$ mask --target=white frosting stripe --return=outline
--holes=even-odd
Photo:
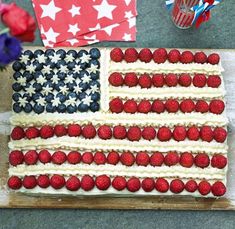
[[[216,126],[226,126],[228,123],[228,119],[223,115],[219,115],[208,113],[205,114],[192,112],[194,113],[169,113],[165,112],[160,114],[153,113],[143,114],[139,113],[135,114],[122,113],[118,114],[104,113],[89,113],[85,115],[80,113],[71,115],[58,113],[54,114],[44,114],[36,115],[18,114],[11,116],[11,124],[15,126],[20,126],[24,127],[33,126],[41,126],[47,124],[54,126],[57,124],[62,124],[67,125],[72,123],[76,123],[81,125],[86,124],[91,122],[95,125],[101,125],[105,124],[114,126],[120,124],[126,126],[131,126],[135,125],[142,126],[147,126],[149,125],[157,127],[160,126],[167,126],[172,127],[176,125],[182,125],[186,126],[197,125],[197,126],[208,125],[213,127]]]
[[[146,99],[150,100],[159,99],[173,98],[182,99],[188,98],[195,99],[201,99],[205,100],[208,99],[223,98],[225,95],[225,91],[221,88],[210,88],[206,87],[202,88],[190,87],[173,87],[153,88],[145,89],[147,88],[141,88],[140,86],[132,88],[126,86],[120,87],[114,87],[110,86],[110,97],[118,97],[128,99],[132,98],[135,99]]]
[[[177,73],[175,74],[182,73],[202,73],[206,74],[211,75],[215,74],[220,75],[223,70],[223,69],[220,65],[202,64],[195,63],[189,64],[185,64],[179,63],[173,64],[168,62],[161,64],[156,64],[156,63],[152,61],[149,63],[145,63],[138,60],[139,61],[137,61],[133,63],[129,63],[123,62],[119,63],[111,62],[113,63],[109,65],[109,71],[110,73],[115,72],[120,72],[124,73],[133,72],[142,74],[143,73]]]
[[[134,165],[129,167],[124,165],[99,165],[99,166],[91,164],[91,165],[80,164],[76,165],[63,164],[63,165],[46,164],[44,165],[33,165],[29,166],[25,165],[20,165],[16,167],[10,167],[9,172],[10,176],[16,175],[21,177],[29,175],[51,174],[74,175],[84,175],[88,174],[92,176],[97,176],[105,174],[112,177],[117,176],[121,176],[130,177],[135,176],[141,178],[150,177],[154,178],[159,177],[170,178],[174,178],[199,179],[203,179],[212,180],[216,179],[219,180],[224,179],[225,173],[226,175],[226,170],[222,170],[210,167],[202,169],[197,167],[187,168],[180,166],[174,166],[170,167],[166,166],[157,167],[149,166],[138,166]]]
[[[228,147],[226,143],[218,143],[213,140],[211,143],[200,141],[191,141],[187,140],[180,142],[171,139],[170,141],[166,142],[161,142],[157,139],[150,141],[145,140],[141,140],[137,142],[132,142],[128,140],[118,140],[116,139],[104,140],[97,138],[92,139],[88,139],[72,137],[65,136],[59,138],[55,137],[48,139],[43,139],[39,138],[30,140],[21,140],[13,141],[9,142],[9,147],[11,150],[14,149],[24,150],[41,149],[47,148],[48,149],[67,149],[74,150],[78,149],[85,150],[103,150],[110,151],[108,150],[125,151],[154,151],[167,152],[172,151],[187,152],[185,151],[194,152],[205,152],[210,154],[219,153],[226,154]]]

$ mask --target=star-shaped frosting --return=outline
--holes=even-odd
[[[56,63],[60,60],[61,60],[61,58],[59,54],[54,53],[54,55],[50,57],[51,61],[51,62]]]
[[[21,107],[25,107],[25,106],[28,102],[26,97],[20,97],[18,103],[19,101],[19,103]]]
[[[31,96],[35,93],[35,89],[30,83],[29,87],[28,87],[25,89],[26,91],[29,95],[30,96]]]
[[[86,74],[86,76],[85,74],[82,78],[82,82],[85,83],[90,83],[91,79],[91,77],[90,76]]]
[[[90,106],[90,105],[93,101],[91,98],[91,96],[86,95],[85,98],[82,99],[82,102],[86,105]]]
[[[66,102],[67,107],[68,105],[75,106],[77,102],[76,103],[76,98],[72,97],[69,97],[69,98]]]
[[[58,105],[62,104],[61,103],[59,97],[56,97],[51,101],[53,106],[58,107]]]
[[[100,91],[97,85],[94,85],[90,86],[91,93],[99,92]]]
[[[68,75],[67,75],[64,82],[67,83],[72,83],[76,80],[72,77],[74,76],[70,74]]]
[[[46,63],[47,58],[43,53],[42,55],[38,55],[35,59],[40,63]]]
[[[42,71],[43,74],[50,74],[51,70],[50,66],[48,65],[44,65]]]
[[[25,63],[23,64],[27,64],[27,63],[29,60],[29,56],[28,55],[24,55],[22,54],[20,58],[20,62]]]
[[[74,58],[72,54],[68,54],[70,55],[65,55],[67,56],[63,59],[67,62],[71,62],[74,61]]]
[[[44,97],[40,96],[36,101],[39,105],[44,106],[46,105],[46,102]]]
[[[68,93],[69,89],[65,84],[64,86],[60,86],[59,88],[61,93],[64,95],[66,95]]]
[[[47,82],[46,78],[41,75],[36,79],[36,81],[37,83],[41,85],[42,85],[46,82]]]
[[[58,84],[59,80],[60,80],[58,76],[59,75],[54,74],[51,79],[52,83],[57,84]]]
[[[35,72],[36,66],[33,65],[33,63],[29,64],[31,65],[26,65],[26,70],[30,72],[28,73],[32,73],[31,74]]]
[[[96,73],[98,70],[98,65],[91,64],[90,68],[88,68],[89,73]]]
[[[17,80],[17,81],[21,86],[25,86],[26,84],[26,77],[20,76]]]
[[[68,71],[68,70],[67,66],[61,65],[59,70],[60,70],[61,73],[67,73]]]
[[[80,65],[78,64],[77,63],[73,69],[73,72],[76,73],[80,73],[81,69],[82,70]]]
[[[81,93],[82,92],[82,88],[78,85],[75,86],[73,91],[77,94]]]
[[[80,57],[81,63],[89,63],[89,62],[91,59],[90,55],[88,54],[82,53],[84,54]]]
[[[53,91],[53,88],[48,85],[47,85],[43,87],[42,90],[42,94],[46,95],[46,96]]]

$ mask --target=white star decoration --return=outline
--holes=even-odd
[[[96,73],[98,70],[98,66],[93,64],[92,63],[89,69],[88,67],[88,72],[91,73]]]
[[[86,97],[82,99],[82,102],[86,105],[90,106],[90,103],[94,102],[93,101],[91,98],[91,96],[86,95]]]
[[[88,75],[84,75],[82,79],[82,82],[85,83],[90,83],[91,79],[92,78]]]
[[[37,59],[39,63],[45,63],[47,59],[47,57],[43,54],[41,55],[39,55],[35,58]]]
[[[90,63],[88,62],[92,59],[91,58],[89,54],[88,55],[84,53],[83,54],[81,58],[80,56],[81,63]]]
[[[69,27],[68,32],[72,33],[75,37],[76,33],[80,31],[79,27],[78,29],[78,24],[73,24],[75,25],[69,25]]]
[[[41,75],[36,79],[36,80],[38,84],[42,85],[46,82],[47,82],[46,78]]]
[[[31,96],[35,93],[35,89],[31,84],[29,87],[25,89],[26,91],[29,95],[30,96]]]
[[[42,13],[41,18],[45,17],[49,17],[54,20],[55,20],[56,14],[62,10],[61,8],[55,6],[55,4],[53,0],[52,0],[48,3],[50,4],[44,5],[40,5],[41,8],[43,12]]]
[[[39,105],[44,106],[45,106],[46,102],[44,97],[39,97],[36,101]]]
[[[29,56],[27,55],[21,55],[20,60],[22,63],[27,64],[27,63],[29,60]]]
[[[82,7],[77,7],[74,5],[72,5],[71,9],[69,11],[71,14],[73,18],[75,15],[80,15],[80,8]]]
[[[26,78],[22,76],[20,76],[17,80],[17,81],[21,86],[25,86],[26,84]]]
[[[51,70],[50,66],[48,65],[44,65],[42,71],[43,74],[47,74],[45,73],[50,74]]]
[[[66,62],[72,62],[74,59],[73,55],[71,54],[67,55],[66,56],[64,59]]]
[[[70,105],[75,106],[76,104],[76,98],[69,97],[69,98],[66,102],[68,107],[69,104]]]
[[[67,94],[69,90],[67,86],[65,85],[60,87],[59,86],[60,91],[63,95],[67,95]]]
[[[19,99],[19,103],[21,107],[26,107],[24,106],[28,103],[26,97],[22,97],[24,98],[20,97]]]
[[[47,84],[44,88],[43,86],[42,93],[42,94],[47,96],[47,95],[53,91],[53,88],[48,85]]]
[[[59,70],[61,71],[59,72],[66,73],[68,72],[68,70],[67,66],[61,65]]]
[[[134,16],[131,11],[127,11],[126,13],[125,11],[125,18],[128,18],[129,19],[133,17]]]
[[[61,59],[59,54],[54,53],[54,55],[50,57],[51,61],[51,62],[56,63]]]
[[[125,33],[123,37],[124,40],[126,41],[130,41],[131,39],[131,34],[129,34]]]
[[[29,64],[31,65],[26,65],[26,70],[30,72],[28,73],[32,73],[31,74],[35,72],[36,66],[33,65],[33,63]]]
[[[107,1],[108,0],[103,0],[101,4],[99,5],[95,5],[92,7],[96,8],[94,9],[98,11],[98,16],[97,20],[98,19],[105,17],[111,19],[113,19],[113,15],[112,14],[113,10],[118,6],[114,5],[110,5]]]
[[[58,75],[54,74],[52,77],[51,81],[53,82],[51,83],[58,84],[59,80],[59,79]]]
[[[78,86],[80,85],[76,85],[74,88],[74,92],[77,94],[81,93],[82,92],[82,88],[80,87]]]
[[[92,93],[99,92],[99,89],[97,85],[94,85],[90,87],[91,94]]]
[[[59,104],[60,106],[60,102],[61,103],[59,98],[57,97],[56,97],[50,102],[52,102],[52,106],[58,107]]]
[[[44,33],[46,37],[48,42],[52,42],[55,43],[56,42],[56,38],[61,34],[56,32],[51,28],[46,32],[44,32]]]
[[[73,78],[73,75],[67,75],[64,82],[67,84],[68,83],[72,83],[76,80]]]
[[[74,73],[80,73],[81,69],[82,70],[79,64],[76,64],[74,68],[73,69]]]

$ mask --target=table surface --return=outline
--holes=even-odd
[[[102,210],[46,210],[16,209],[14,210],[0,209],[0,214],[1,218],[0,227],[5,229],[10,228],[83,228],[110,228],[110,226],[118,228],[186,228],[190,227],[197,228],[222,228],[230,229],[234,228],[235,222],[235,212],[212,211],[214,212],[204,211],[200,212],[182,211],[144,211],[140,210],[136,211]],[[235,24],[230,23],[235,20],[235,11],[234,0],[226,0],[212,12],[212,19],[198,30],[194,29],[184,30],[177,29],[172,23],[169,16],[165,10],[164,4],[164,0],[137,0],[139,17],[138,15],[137,26],[138,32],[137,37],[137,41],[133,43],[118,43],[112,42],[100,44],[98,46],[125,46],[148,47],[164,47],[195,48],[235,48]],[[15,0],[16,3],[31,12],[33,12],[30,0]],[[38,32],[34,45],[42,45]],[[12,2],[11,0],[7,0],[4,2]]]

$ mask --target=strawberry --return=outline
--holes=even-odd
[[[106,157],[104,153],[100,152],[96,152],[94,156],[94,161],[97,165],[101,164],[105,164],[106,162]]]
[[[153,58],[154,62],[160,64],[160,63],[164,63],[167,59],[167,55],[168,57],[166,49],[162,48],[158,48],[160,49],[156,49],[153,53]]]
[[[191,85],[192,81],[191,76],[188,74],[181,74],[179,77],[179,81],[178,81],[181,86],[185,87],[189,87]]]
[[[37,163],[38,159],[38,154],[35,150],[31,150],[27,152],[24,156],[25,163],[28,165],[33,165]]]
[[[211,160],[211,166],[216,168],[223,169],[227,164],[227,158],[224,156],[222,155],[217,154],[213,155],[213,156]]]
[[[203,87],[206,85],[206,76],[203,74],[195,74],[193,78],[193,85],[196,87],[202,88]]]
[[[47,151],[49,150],[41,150],[39,153],[38,157],[40,162],[46,164],[44,163],[49,163],[51,160],[51,154]]]
[[[207,102],[203,100],[198,100],[195,106],[195,110],[198,112],[203,113],[205,113],[209,111],[209,106]]]
[[[16,166],[23,163],[24,161],[24,155],[21,151],[17,150],[13,150],[15,151],[11,151],[11,153],[9,155],[9,161],[12,166]]]
[[[152,80],[150,76],[149,75],[145,73],[146,74],[142,74],[139,78],[138,82],[142,89],[143,88],[150,88],[152,84]]]
[[[168,87],[175,87],[178,83],[178,78],[176,74],[170,73],[166,75],[165,78],[165,82]]]
[[[185,186],[183,182],[184,181],[182,181],[179,179],[175,179],[171,181],[170,185],[170,189],[173,193],[177,194],[182,192],[184,190]]]
[[[63,136],[67,134],[67,130],[66,127],[65,127],[62,125],[56,125],[54,128],[54,132],[57,137],[59,137]]]
[[[161,141],[168,141],[170,140],[172,135],[171,130],[167,127],[163,127],[165,126],[161,127],[158,129],[157,138]]]
[[[110,111],[113,113],[120,113],[122,112],[124,108],[122,100],[118,98],[114,98],[116,99],[111,100],[109,104]]]
[[[212,192],[214,196],[222,196],[226,193],[226,189],[225,185],[221,182],[220,181],[216,181],[212,186],[211,188],[211,192]]]
[[[119,126],[115,126],[113,129],[113,134],[114,138],[119,139],[125,139],[127,134],[126,129],[124,126],[118,125]]]
[[[211,127],[207,126],[203,126],[200,130],[200,136],[203,141],[211,142],[212,141],[214,136],[212,135],[214,135],[212,130]]]
[[[76,151],[72,151],[67,155],[67,159],[68,163],[73,164],[77,164],[81,162],[82,157],[80,153]]]
[[[151,61],[152,59],[153,54],[152,54],[151,50],[147,48],[144,48],[140,50],[138,57],[141,61],[147,63]]]
[[[159,100],[154,100],[153,104],[152,102],[152,107],[151,108],[152,112],[161,113],[165,111],[165,107],[163,102]]]
[[[143,190],[146,192],[150,192],[154,189],[155,183],[153,179],[154,178],[146,178],[142,181],[142,185],[141,185]]]
[[[164,75],[162,74],[154,74],[152,77],[152,85],[156,87],[163,87],[165,83]]]
[[[16,126],[18,127],[16,127],[12,130],[11,135],[12,140],[19,140],[25,137],[25,133],[23,128]]]
[[[178,153],[174,152],[168,152],[164,159],[164,161],[165,165],[170,166],[172,166],[178,164],[180,159]]]
[[[81,183],[79,179],[79,178],[76,177],[76,176],[72,176],[66,181],[66,185],[65,185],[67,189],[71,191],[75,191],[79,190],[80,186],[81,188]]]
[[[188,64],[188,63],[192,63],[194,60],[194,56],[192,52],[190,51],[186,51],[182,52],[182,53],[180,57],[180,59],[181,63]]]
[[[196,166],[201,168],[205,168],[209,166],[210,162],[210,160],[208,155],[204,153],[200,153],[196,155],[194,161]]]
[[[216,100],[212,100],[209,105],[209,109],[211,113],[218,114],[224,113],[223,112],[225,108],[225,105],[223,101],[222,100],[218,100],[214,99]]]
[[[196,126],[192,126],[188,128],[187,132],[187,136],[189,140],[196,141],[200,138],[200,133],[197,127]]]
[[[136,156],[136,164],[142,166],[147,166],[149,163],[149,155],[145,152],[138,152]]]
[[[124,57],[125,61],[129,63],[134,62],[136,62],[138,58],[138,53],[136,49],[134,48],[129,48],[125,50]]]
[[[55,164],[63,164],[67,159],[67,157],[65,153],[61,151],[56,151],[52,156],[52,162]]]
[[[179,102],[177,100],[173,99],[168,99],[165,103],[165,107],[168,112],[171,113],[176,113],[179,109]]]
[[[40,134],[41,138],[45,139],[50,138],[54,135],[54,131],[53,127],[52,127],[48,125],[44,125],[46,126],[42,126],[40,130]]]
[[[195,182],[197,181],[191,180],[190,180],[186,182],[185,186],[185,190],[192,193],[196,191],[198,187],[197,183]]]
[[[32,189],[36,187],[37,185],[37,181],[35,177],[36,176],[25,176],[23,179],[22,183],[25,188],[28,189]]]
[[[39,137],[40,134],[39,130],[35,127],[29,127],[25,132],[25,134],[26,138],[31,139]]]
[[[97,177],[96,178],[95,183],[97,188],[101,190],[106,190],[110,187],[111,183],[111,182],[110,178],[106,175],[101,175]]]
[[[8,179],[8,183],[7,183],[9,188],[14,189],[12,190],[17,190],[21,188],[22,186],[22,182],[20,178],[16,176],[12,176]]]
[[[94,179],[90,176],[88,175],[86,175],[82,177],[81,182],[81,188],[85,191],[89,191],[93,189],[95,185]]]
[[[138,78],[136,74],[134,73],[126,73],[124,79],[124,84],[127,86],[132,87],[137,86],[138,82]]]
[[[46,175],[39,175],[37,179],[37,185],[42,188],[48,188],[50,185],[50,178]]]
[[[168,191],[169,189],[169,184],[167,180],[163,178],[158,178],[156,181],[155,185],[155,189],[159,192],[164,193]]]
[[[123,165],[130,166],[132,166],[135,162],[135,158],[133,154],[129,152],[125,152],[121,154],[120,161]]]
[[[136,101],[135,101],[132,99],[128,100],[124,103],[124,111],[127,113],[132,113],[132,114],[137,112],[137,105]]]
[[[209,182],[205,181],[201,181],[198,186],[198,190],[201,195],[205,195],[209,194],[211,190],[211,186]]]
[[[121,49],[119,48],[114,48],[110,53],[110,57],[112,61],[117,62],[121,62],[123,60],[124,56],[124,55]]]
[[[192,154],[187,152],[183,153],[182,153],[180,157],[180,164],[184,167],[189,168],[193,166],[194,162],[194,158]]]
[[[113,188],[114,188],[119,191],[120,191],[126,188],[126,180],[125,178],[121,176],[118,176],[114,178],[112,182],[112,184]]]
[[[59,175],[53,175],[50,179],[51,186],[55,189],[62,189],[60,188],[64,187],[65,183],[65,178],[63,176]]]
[[[119,87],[117,86],[122,86],[124,81],[122,75],[120,73],[116,72],[112,73],[109,77],[109,82],[112,86]]]
[[[164,157],[162,153],[158,152],[156,152],[152,154],[150,158],[150,164],[153,166],[160,166],[162,165],[164,161]]]
[[[93,154],[90,152],[84,152],[82,156],[82,162],[86,164],[91,164],[92,163],[94,158],[93,159]]]
[[[218,64],[220,60],[220,56],[216,53],[213,53],[209,55],[207,59],[207,62],[213,65],[214,65]]]
[[[107,139],[111,139],[112,137],[112,131],[110,127],[106,125],[103,125],[99,127],[98,130],[98,134],[99,138],[106,140]]]
[[[108,155],[107,158],[107,162],[110,164],[116,165],[119,161],[119,154],[116,152],[115,151],[111,151]]]
[[[142,137],[147,140],[151,141],[152,140],[156,137],[156,132],[155,128],[154,128],[150,126],[146,126],[148,127],[144,127],[144,129],[142,131]]]
[[[68,135],[71,137],[76,137],[80,136],[81,132],[81,126],[77,124],[71,124],[69,125],[68,126]]]
[[[184,126],[176,126],[174,129],[173,134],[173,138],[177,141],[184,141],[186,137],[187,134],[186,129]]]
[[[194,59],[196,63],[198,63],[203,64],[207,62],[207,55],[203,52],[196,52],[194,56]]]
[[[207,82],[208,87],[217,88],[221,85],[221,80],[220,76],[216,75],[212,75],[208,77]]]
[[[180,61],[180,54],[179,50],[175,49],[173,49],[169,52],[168,57],[168,59],[170,63],[176,63]]]
[[[84,138],[92,139],[93,138],[96,136],[96,131],[95,127],[91,124],[89,124],[84,126],[83,126],[82,130],[82,134]]]
[[[141,137],[141,131],[139,127],[137,126],[133,126],[129,128],[127,132],[127,138],[131,141],[139,141]]]
[[[138,105],[138,112],[142,113],[146,113],[145,114],[150,112],[151,110],[152,105],[151,104],[148,100],[142,100]]]
[[[135,192],[139,190],[141,186],[140,180],[139,179],[135,177],[131,177],[127,182],[127,189],[131,192]]]
[[[184,113],[190,113],[194,111],[195,107],[195,106],[194,102],[190,99],[185,99],[187,100],[183,100],[180,104],[180,110]]]

